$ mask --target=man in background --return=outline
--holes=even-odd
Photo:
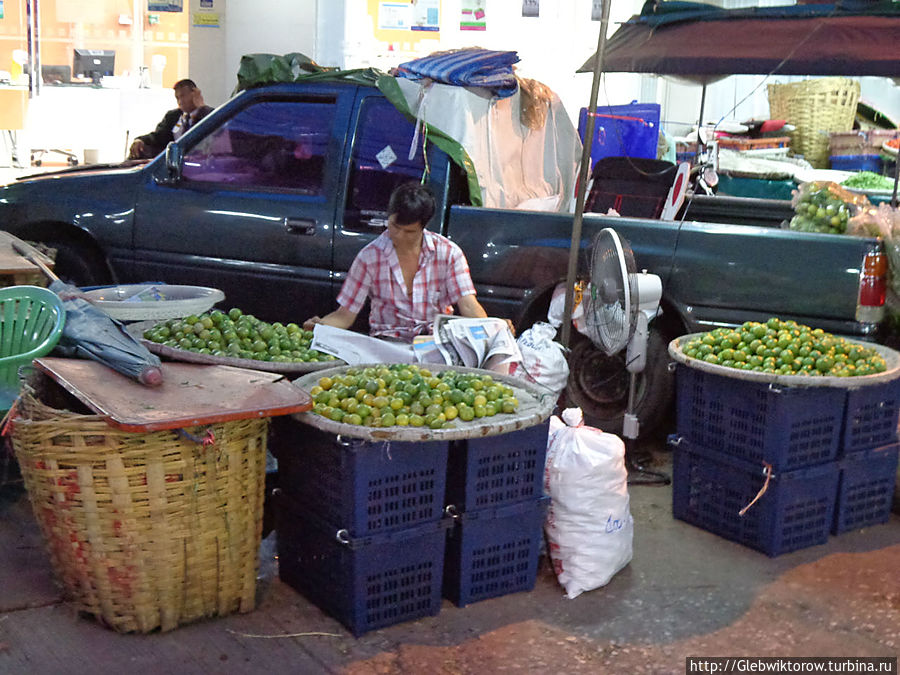
[[[191,127],[212,111],[212,107],[204,104],[202,93],[195,83],[189,79],[183,79],[175,83],[173,88],[178,105],[176,109],[168,111],[153,132],[137,137],[130,148],[129,159],[151,159],[163,151],[169,142],[178,139]]]

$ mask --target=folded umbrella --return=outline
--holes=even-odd
[[[79,296],[80,290],[57,279],[48,288],[61,297],[66,313],[66,322],[56,349],[67,355],[93,359],[148,386],[156,386],[162,383],[161,363],[159,358],[125,330],[124,326],[110,317],[104,312]]]
[[[93,359],[147,386],[156,386],[162,383],[161,363],[158,357],[148,351],[146,347],[126,331],[123,325],[83,298],[79,289],[60,280],[40,259],[35,248],[15,238],[11,243],[14,250],[39,267],[51,281],[49,288],[61,298],[66,312],[66,320],[61,337],[56,349],[67,355]]]

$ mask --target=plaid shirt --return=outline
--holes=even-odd
[[[437,313],[452,313],[452,307],[461,297],[475,293],[467,262],[461,248],[447,238],[425,230],[418,266],[412,285],[412,297],[408,297],[397,253],[386,231],[361,250],[354,260],[337,300],[338,304],[354,314],[362,309],[367,295],[371,301],[369,322],[371,335],[393,337],[411,341],[414,336],[427,331]]]

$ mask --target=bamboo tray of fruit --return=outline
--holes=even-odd
[[[372,441],[406,441],[451,440],[498,435],[533,426],[545,421],[553,411],[558,395],[520,379],[480,369],[428,364],[370,364],[338,367],[304,375],[294,380],[294,384],[309,393],[315,403],[312,411],[293,415],[296,419],[327,432]]]
[[[309,348],[313,332],[304,330],[294,323],[283,324],[264,322],[233,307],[229,312],[217,310],[197,315],[163,321],[145,321],[127,325],[127,330],[140,339],[151,352],[170,360],[211,365],[225,365],[288,374],[298,374],[330,368],[343,362],[332,356]]]
[[[764,323],[748,322],[734,328],[718,328],[712,331],[681,336],[669,343],[669,355],[678,362],[698,370],[737,379],[796,387],[832,387],[850,389],[880,384],[900,378],[900,353],[885,346],[844,338],[794,322],[773,318]]]

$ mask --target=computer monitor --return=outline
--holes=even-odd
[[[76,49],[75,48],[73,62],[73,76],[77,78],[89,78],[95,82],[99,82],[100,78],[104,76],[112,76],[114,72],[115,50]]]

